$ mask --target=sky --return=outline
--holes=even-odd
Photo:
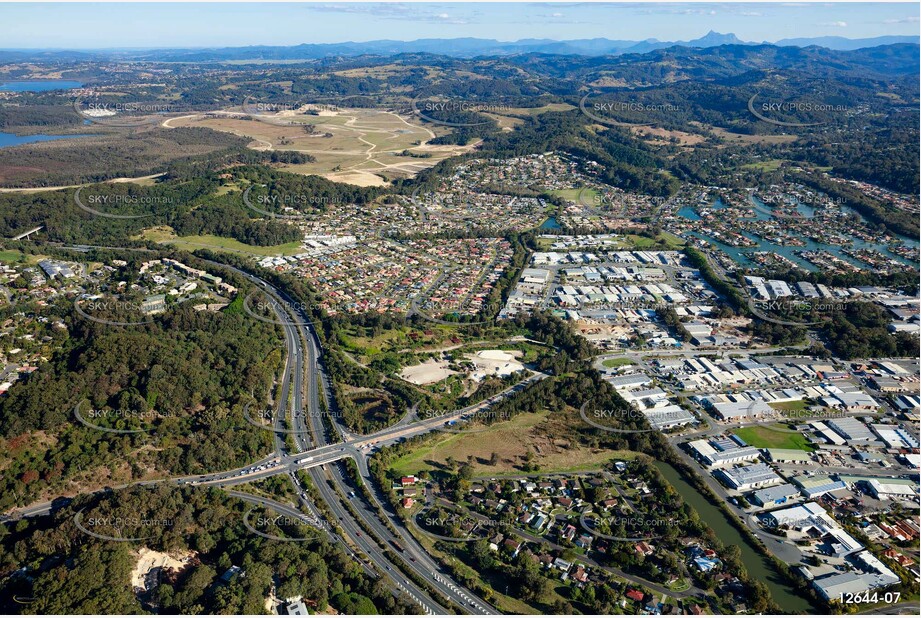
[[[723,33],[732,32],[745,41],[774,41],[784,38],[836,35],[854,39],[888,35],[918,35],[920,5],[916,3],[568,3],[564,2],[464,3],[392,2],[380,3],[246,3],[0,3],[0,49],[44,48],[82,49],[280,45],[397,39],[477,37],[507,41],[531,38],[562,40],[587,38],[685,40],[697,38],[712,30]]]

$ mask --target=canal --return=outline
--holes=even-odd
[[[768,588],[774,601],[786,613],[814,613],[818,611],[807,599],[799,595],[788,585],[783,577],[774,567],[735,526],[726,514],[693,486],[671,465],[657,460],[655,465],[667,480],[697,513],[701,520],[707,524],[724,544],[740,546],[741,558],[750,576],[754,579],[764,582]]]

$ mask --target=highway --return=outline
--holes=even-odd
[[[296,357],[302,366],[306,361],[308,408],[302,406],[303,391],[294,390],[294,409],[304,413],[294,415],[294,442],[302,452],[292,456],[296,461],[321,453],[321,458],[305,462],[312,480],[324,500],[350,538],[378,564],[388,571],[396,570],[381,549],[362,534],[362,524],[385,544],[398,544],[405,549],[401,554],[408,557],[404,564],[434,589],[458,606],[479,614],[494,614],[499,612],[452,580],[415,540],[395,516],[387,516],[390,523],[400,534],[395,536],[380,519],[378,509],[383,505],[367,503],[363,494],[354,488],[342,461],[325,469],[319,468],[321,461],[333,461],[347,456],[355,459],[367,487],[375,487],[368,471],[366,458],[372,444],[381,445],[412,435],[431,431],[444,423],[446,419],[434,419],[408,427],[401,427],[331,445],[320,404],[320,377],[323,384],[323,396],[329,410],[330,397],[326,389],[328,382],[321,370],[319,341],[297,304],[290,303],[287,308],[294,314],[291,326],[299,331],[299,344],[307,343],[306,353]],[[396,579],[396,583],[421,604],[428,613],[450,613],[409,579]],[[340,496],[353,496],[349,498],[361,524],[340,501]],[[341,434],[343,429],[336,419],[331,419]]]
[[[404,529],[404,534],[398,538],[381,522],[373,505],[365,503],[362,495],[356,492],[351,501],[361,523],[340,503],[340,496],[349,496],[354,492],[343,464],[332,465],[324,470],[319,466],[349,456],[359,463],[359,469],[367,470],[366,455],[359,448],[371,446],[367,442],[382,443],[399,439],[409,433],[425,433],[446,421],[435,418],[414,429],[400,428],[360,438],[349,443],[332,444],[323,420],[323,413],[320,404],[320,379],[323,383],[323,396],[329,410],[330,397],[326,389],[328,382],[321,369],[319,340],[299,306],[279,290],[243,271],[238,271],[285,304],[288,319],[282,318],[289,352],[288,357],[294,361],[292,401],[293,435],[295,444],[302,452],[287,456],[295,467],[307,467],[314,485],[329,508],[339,520],[338,524],[353,543],[362,549],[376,565],[393,574],[396,585],[421,604],[427,613],[450,613],[408,578],[401,579],[396,576],[396,568],[376,543],[362,534],[362,528],[370,529],[383,544],[399,543],[411,557],[404,564],[431,587],[460,607],[483,614],[498,612],[451,580]],[[284,454],[285,446],[282,436],[276,433],[276,451]],[[302,378],[307,373],[307,407],[303,405],[304,392]],[[398,531],[403,525],[394,517],[391,521]],[[299,465],[293,462],[305,460],[308,456],[312,459]],[[331,419],[341,432],[342,428],[335,419]]]
[[[287,357],[280,400],[283,404],[275,420],[276,431],[274,435],[276,457],[292,462],[285,466],[279,465],[248,477],[237,477],[241,482],[280,473],[298,466],[293,462],[316,455],[288,454],[285,435],[293,435],[296,446],[303,451],[325,446],[331,449],[309,463],[317,463],[308,470],[313,483],[328,508],[339,521],[331,523],[342,529],[344,546],[349,547],[348,541],[364,553],[381,574],[386,574],[393,581],[395,589],[400,590],[420,605],[426,614],[444,614],[449,612],[412,581],[397,576],[398,571],[375,541],[369,539],[362,532],[362,526],[340,502],[338,494],[326,483],[323,471],[318,467],[330,457],[330,461],[341,458],[346,451],[334,450],[348,447],[329,445],[322,419],[317,380],[320,346],[315,334],[308,326],[309,322],[300,309],[286,294],[251,274],[236,268],[215,263],[236,272],[261,288],[269,298],[285,334]],[[330,466],[328,471],[334,484],[344,484],[344,472],[337,466]],[[304,489],[294,473],[291,477],[304,503],[312,512],[316,510],[305,497]],[[297,433],[284,432],[285,415],[281,412],[290,412]],[[304,379],[307,375],[307,394],[309,407],[304,407]],[[376,520],[362,522],[374,531]],[[308,428],[304,423],[305,416],[311,418],[313,426]],[[234,483],[217,480],[212,484],[221,485]],[[351,456],[361,456],[353,450]],[[429,581],[436,588],[437,581]],[[424,579],[434,579],[423,574]]]
[[[287,353],[274,410],[273,424],[264,428],[273,433],[273,453],[241,468],[212,473],[130,483],[120,487],[165,483],[229,488],[280,474],[288,473],[299,495],[301,510],[260,496],[229,490],[230,495],[299,519],[331,536],[371,574],[373,570],[392,581],[395,594],[404,593],[429,614],[447,614],[462,610],[477,614],[499,614],[497,610],[455,581],[410,534],[372,478],[366,458],[377,448],[413,436],[437,430],[467,414],[480,410],[546,376],[535,371],[526,379],[485,401],[443,416],[395,426],[368,435],[351,436],[331,411],[328,417],[337,435],[330,437],[320,400],[322,396],[326,411],[335,410],[328,389],[329,379],[323,372],[319,340],[298,304],[267,282],[247,272],[225,264],[204,260],[214,266],[231,270],[250,281],[265,293],[274,312],[282,329]],[[305,468],[328,511],[338,520],[324,523],[320,509],[311,502],[295,472]],[[40,516],[52,511],[52,502],[42,502],[12,511],[3,518]],[[346,458],[354,459],[365,486],[369,488],[370,500],[353,484],[344,462]],[[420,580],[456,607],[447,607],[413,581]],[[403,559],[398,567],[385,552],[384,548]],[[296,452],[290,452],[285,436],[292,436]],[[412,570],[412,577],[400,572],[400,568]],[[376,539],[368,538],[367,530],[371,531]]]

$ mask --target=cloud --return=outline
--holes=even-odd
[[[889,24],[917,23],[919,23],[919,17],[915,16],[906,17],[897,19],[887,19],[882,23]]]
[[[553,12],[552,17],[557,18],[563,17],[563,14],[561,13],[554,13]]]
[[[763,15],[762,13],[758,12],[746,11],[739,13],[743,16],[750,16],[759,17]]]
[[[305,9],[331,13],[365,14],[384,19],[406,21],[434,22],[459,25],[470,23],[464,18],[453,18],[447,13],[442,12],[438,13],[422,10],[423,4],[386,3],[366,4],[347,4],[326,4],[306,5]]]
[[[847,27],[847,22],[843,21],[833,21],[829,22],[821,22],[816,25],[822,26],[831,27]]]

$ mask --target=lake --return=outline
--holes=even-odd
[[[561,227],[557,220],[555,216],[552,216],[549,218],[540,225],[539,229],[544,230],[556,230],[561,229]]]
[[[44,134],[24,135],[21,136],[10,133],[0,132],[0,148],[37,142],[50,141],[62,139],[73,138],[86,137],[86,135],[48,135]]]
[[[697,513],[701,520],[707,524],[724,544],[740,546],[742,560],[749,574],[752,578],[762,582],[767,586],[775,603],[787,613],[810,613],[816,611],[807,599],[799,595],[786,582],[782,575],[777,572],[772,563],[759,553],[748,539],[742,535],[722,509],[715,505],[684,478],[672,465],[656,460],[655,465],[665,478]]]
[[[66,80],[29,80],[25,81],[13,81],[0,84],[0,91],[25,92],[41,92],[79,88],[83,86],[81,82]]]

